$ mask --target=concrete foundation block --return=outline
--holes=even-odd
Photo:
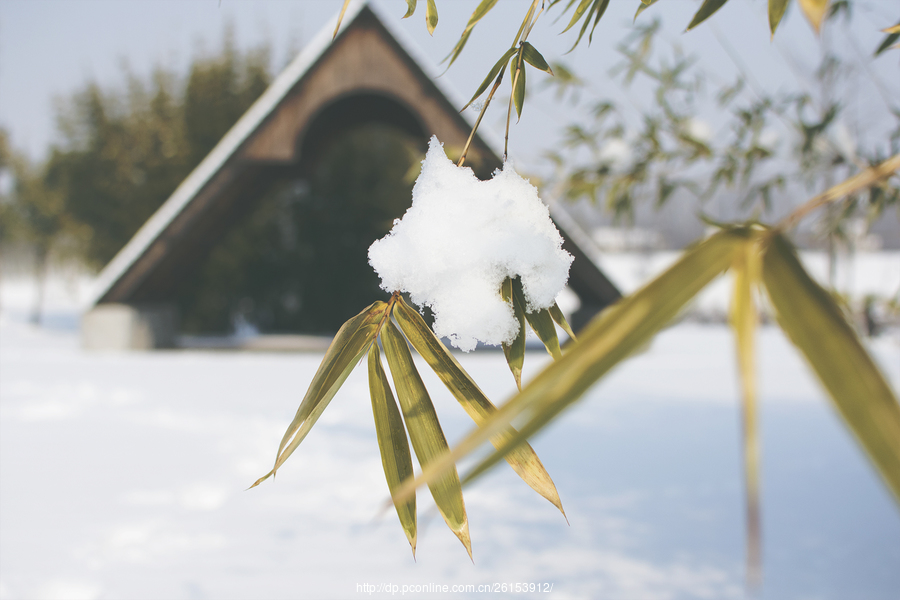
[[[175,347],[178,324],[178,312],[176,307],[170,304],[152,305],[134,305],[110,303],[97,305],[83,315],[81,323],[81,336],[83,348],[90,350],[142,350]]]

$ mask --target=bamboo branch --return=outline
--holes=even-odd
[[[880,180],[888,177],[900,169],[900,154],[896,154],[878,165],[872,166],[839,184],[812,198],[795,210],[778,224],[776,229],[784,231],[795,227],[806,215],[823,205],[836,201],[870,186]]]

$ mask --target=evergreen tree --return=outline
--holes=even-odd
[[[92,266],[99,267],[108,262],[160,206],[266,88],[270,80],[267,53],[263,48],[241,54],[235,47],[231,37],[227,34],[224,48],[219,55],[196,60],[184,80],[169,70],[158,68],[147,83],[130,74],[124,91],[106,90],[91,82],[63,104],[60,117],[61,144],[53,148],[44,174],[47,187],[59,196],[78,231],[84,258]]]

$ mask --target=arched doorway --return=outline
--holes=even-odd
[[[297,162],[289,167],[273,168],[265,184],[250,190],[252,207],[233,225],[199,265],[196,276],[187,280],[178,296],[182,330],[186,333],[228,333],[245,328],[265,333],[334,333],[341,324],[372,301],[386,296],[367,260],[368,245],[388,232],[394,222],[410,205],[412,187],[428,141],[419,122],[401,102],[382,94],[358,93],[337,99],[321,109],[297,139]]]

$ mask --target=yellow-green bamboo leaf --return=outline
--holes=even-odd
[[[828,0],[798,0],[801,8],[807,19],[813,27],[817,34],[820,32],[821,26],[826,14],[828,5]]]
[[[894,44],[900,37],[900,22],[897,25],[881,30],[888,34],[882,41],[874,53],[874,56],[878,56],[890,48],[897,48]]]
[[[599,0],[596,11],[594,20],[589,36],[589,46],[592,42],[592,37],[595,30],[599,22],[606,10],[609,4],[610,0]],[[580,35],[579,38],[580,41]]]
[[[496,4],[498,0],[482,0],[476,8],[469,20],[466,27],[459,40],[445,60],[449,60],[448,69],[460,54],[465,46],[475,26]]]
[[[392,496],[396,493],[403,481],[413,476],[413,466],[405,428],[398,408],[383,368],[377,343],[373,343],[370,347],[368,359],[368,371],[370,392],[377,437],[384,471],[387,483]],[[404,531],[411,546],[413,556],[415,556],[417,532],[415,495],[403,502],[394,501],[395,508]]]
[[[448,446],[430,398],[412,359],[406,340],[389,319],[382,329],[382,341],[394,384],[415,454],[423,470],[440,456],[448,453]],[[445,471],[428,484],[439,511],[450,528],[463,544],[471,558],[471,544],[461,486],[456,467]]]
[[[549,365],[478,428],[465,437],[450,453],[425,469],[418,478],[402,487],[400,497],[412,493],[415,488],[442,474],[498,432],[508,427],[514,419],[524,421],[515,437],[487,457],[465,478],[469,481],[497,462],[504,454],[548,424],[555,416],[578,399],[599,379],[645,344],[674,318],[689,301],[714,278],[732,265],[735,254],[754,233],[745,228],[734,228],[716,234],[686,252],[675,264],[635,293],[620,300],[614,305],[601,313],[581,332],[579,342],[573,349]]]
[[[418,312],[404,303],[401,297],[395,305],[394,314],[402,330],[418,353],[422,356],[477,425],[486,421],[497,409],[448,350],[435,335]],[[505,456],[506,460],[517,474],[534,490],[553,504],[565,515],[556,487],[536,453],[528,443],[523,443]],[[491,443],[496,447],[500,447],[516,433],[514,429],[507,428],[491,438]]]
[[[415,12],[417,5],[417,0],[407,0],[408,8],[406,14],[401,18],[408,18],[412,16]]]
[[[506,278],[501,287],[501,294],[505,301],[509,303],[513,308],[514,314],[518,324],[518,331],[516,337],[511,344],[503,344],[504,353],[509,367],[514,377],[518,389],[521,390],[521,376],[524,363],[525,347],[527,333],[525,327],[525,307],[516,302],[514,297],[511,278]]]
[[[507,62],[516,52],[517,48],[510,48],[494,65],[487,76],[480,85],[471,99],[461,110],[465,110],[470,105],[483,93],[491,83],[500,73],[502,69],[505,69]]]
[[[776,30],[786,10],[789,0],[769,0],[768,7],[768,17],[771,35],[774,36]]]
[[[279,446],[274,467],[270,472],[255,482],[252,488],[274,474],[300,444],[375,338],[388,304],[379,301],[371,305],[359,314],[346,322],[334,337],[292,421],[288,427]]]
[[[553,358],[558,359],[562,357],[561,351],[555,327],[554,322],[548,310],[544,309],[528,313],[526,308],[525,317],[531,327],[535,332]],[[526,307],[527,303],[525,299],[524,292],[520,278],[514,278],[512,285],[514,298],[519,305]]]
[[[335,29],[333,33],[333,38],[336,38],[338,32],[342,23],[344,16],[349,5],[352,0],[344,0],[341,10],[339,14]]]
[[[570,21],[566,27],[561,33],[564,33],[573,27],[583,15],[586,10],[591,3],[592,0],[581,0],[576,8]]]
[[[636,11],[634,16],[633,21],[636,21],[637,17],[645,10],[654,4],[658,0],[652,0],[646,1],[642,0],[642,3],[638,7]]]
[[[426,7],[426,24],[428,32],[433,35],[433,33],[436,28],[438,21],[438,14],[435,0],[427,0]]]
[[[524,61],[521,60],[521,49],[520,54],[514,59],[515,71],[511,65],[511,72],[513,75],[513,101],[517,114],[520,119],[523,108],[525,95],[526,77],[526,71]]]
[[[756,400],[755,336],[757,324],[757,312],[753,297],[754,290],[758,283],[760,268],[760,258],[758,245],[755,240],[750,240],[736,258],[734,271],[734,294],[732,300],[730,320],[735,333],[737,360],[741,386],[747,533],[747,580],[753,585],[758,583],[761,570],[761,545],[759,487],[760,476],[759,439]]]
[[[573,341],[577,341],[574,333],[557,303],[554,303],[549,309],[550,316],[567,334]]]
[[[687,28],[688,31],[692,29],[710,17],[728,1],[726,0],[705,0],[694,16]]]
[[[523,53],[523,57],[526,62],[534,67],[551,75],[553,75],[552,69],[541,54],[527,41],[522,43]]]
[[[782,329],[803,354],[824,386],[839,412],[880,473],[896,500],[900,503],[900,406],[894,393],[830,294],[810,278],[799,262],[790,244],[779,234],[774,234],[764,251],[762,278]]]
[[[609,3],[609,0],[594,0],[594,1],[587,13],[575,42],[568,52],[571,52],[579,43],[591,22],[591,16],[594,15],[593,25],[589,37],[589,42],[592,41],[593,32],[606,9]]]
[[[533,20],[538,4],[540,4],[541,0],[533,0],[531,3],[519,28],[514,39],[513,46],[517,45],[525,32],[530,30],[535,21]],[[527,34],[525,34],[524,38],[527,38]]]

